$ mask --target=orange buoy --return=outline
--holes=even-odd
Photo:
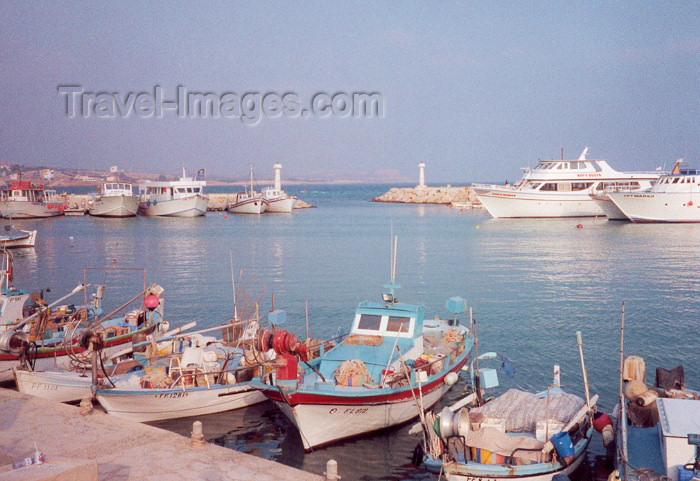
[[[579,229],[582,229],[583,227],[583,225],[581,224],[577,224],[577,226],[575,226]]]

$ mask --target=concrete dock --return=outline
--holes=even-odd
[[[56,403],[7,389],[0,389],[0,481],[12,480],[53,481],[125,481],[129,480],[170,481],[225,481],[324,481],[325,478],[264,459],[208,443],[193,445],[190,438],[150,426],[110,416],[99,411],[83,416],[80,407]],[[35,441],[39,450],[44,453],[46,463],[13,469],[8,465],[14,460],[33,455]]]
[[[235,201],[237,194],[235,193],[207,193],[206,196],[210,199],[206,210],[213,211],[224,211],[228,205]],[[89,207],[88,202],[92,200],[92,196],[88,194],[65,194],[65,197],[68,202],[69,206],[76,206],[80,208],[86,209]],[[315,207],[300,199],[296,203],[295,209],[313,208]]]

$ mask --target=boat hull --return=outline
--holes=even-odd
[[[615,204],[632,222],[641,223],[665,222],[672,223],[700,223],[700,196],[687,192],[640,192],[636,193],[626,192],[616,192],[608,194]]]
[[[3,218],[12,218],[16,219],[23,218],[45,218],[63,215],[63,211],[68,205],[64,202],[48,203],[24,201],[9,201],[0,201],[0,212]]]
[[[107,389],[98,390],[97,399],[107,412],[114,416],[140,422],[146,422],[210,414],[242,408],[265,401],[265,397],[261,392],[251,387],[246,382],[233,385],[213,385],[209,388],[187,388],[135,390]]]
[[[193,217],[202,216],[206,214],[207,206],[208,202],[206,198],[201,196],[194,196],[190,197],[158,201],[140,201],[138,210],[140,214],[147,216]]]
[[[592,217],[605,215],[604,211],[591,199],[587,191],[564,193],[541,193],[537,191],[517,190],[504,187],[494,186],[490,188],[480,187],[472,188],[477,197],[482,204],[494,218],[548,218],[571,217]]]
[[[97,198],[87,213],[93,216],[106,217],[129,217],[137,215],[139,204],[139,200],[138,196],[108,196]]]
[[[10,236],[0,236],[0,247],[5,248],[31,248],[35,246],[36,241],[37,231],[23,231],[24,235]]]
[[[249,199],[234,203],[230,205],[227,209],[229,212],[237,214],[261,214],[266,212],[268,205],[266,201],[257,198],[255,199]]]
[[[355,398],[339,402],[329,399],[319,399],[319,404],[299,404],[292,406],[281,399],[274,402],[299,430],[305,451],[309,451],[313,448],[362,434],[371,432],[398,425],[415,418],[419,415],[419,391],[415,388],[416,400],[409,392],[408,397],[396,400],[385,399],[371,403]],[[425,409],[432,407],[446,394],[450,387],[443,383],[428,392],[423,391],[422,402]]]
[[[607,195],[591,195],[591,199],[595,202],[609,220],[629,220],[627,216],[623,213]]]
[[[14,375],[18,390],[23,393],[58,402],[73,402],[92,397],[91,389],[92,379],[90,375],[81,375],[75,372],[47,371],[49,372],[28,371],[20,369],[14,369]]]
[[[298,199],[295,197],[288,197],[283,198],[279,198],[267,199],[269,203],[267,207],[266,211],[272,213],[292,213],[294,209],[296,203]]]

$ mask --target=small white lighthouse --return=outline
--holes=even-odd
[[[281,171],[282,165],[276,162],[273,166],[274,172],[275,170],[274,177],[274,188],[277,192],[281,190]]]
[[[417,188],[425,188],[425,177],[424,175],[425,163],[420,162],[418,166],[419,168],[419,182]]]

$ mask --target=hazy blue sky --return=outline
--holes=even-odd
[[[417,163],[426,162],[428,182],[462,182],[519,178],[521,166],[533,166],[538,158],[558,158],[563,146],[568,157],[576,157],[584,146],[591,146],[589,158],[605,158],[620,170],[651,169],[682,157],[699,167],[700,2],[430,2],[321,3],[224,2],[203,6],[199,3],[9,3],[0,3],[0,162],[102,169],[117,164],[123,169],[175,173],[183,164],[190,170],[206,167],[208,175],[245,176],[251,161],[260,177],[270,177],[272,163],[282,162],[285,177],[339,177],[388,169],[417,181]],[[384,98],[382,118],[295,116],[263,117],[253,126],[234,118],[180,118],[174,110],[142,119],[132,111],[128,117],[66,116],[66,96],[58,91],[59,85],[78,85],[88,92],[126,95],[162,88],[165,100],[176,100],[178,85],[191,92],[296,94],[300,106],[307,109],[316,93],[376,92]]]

